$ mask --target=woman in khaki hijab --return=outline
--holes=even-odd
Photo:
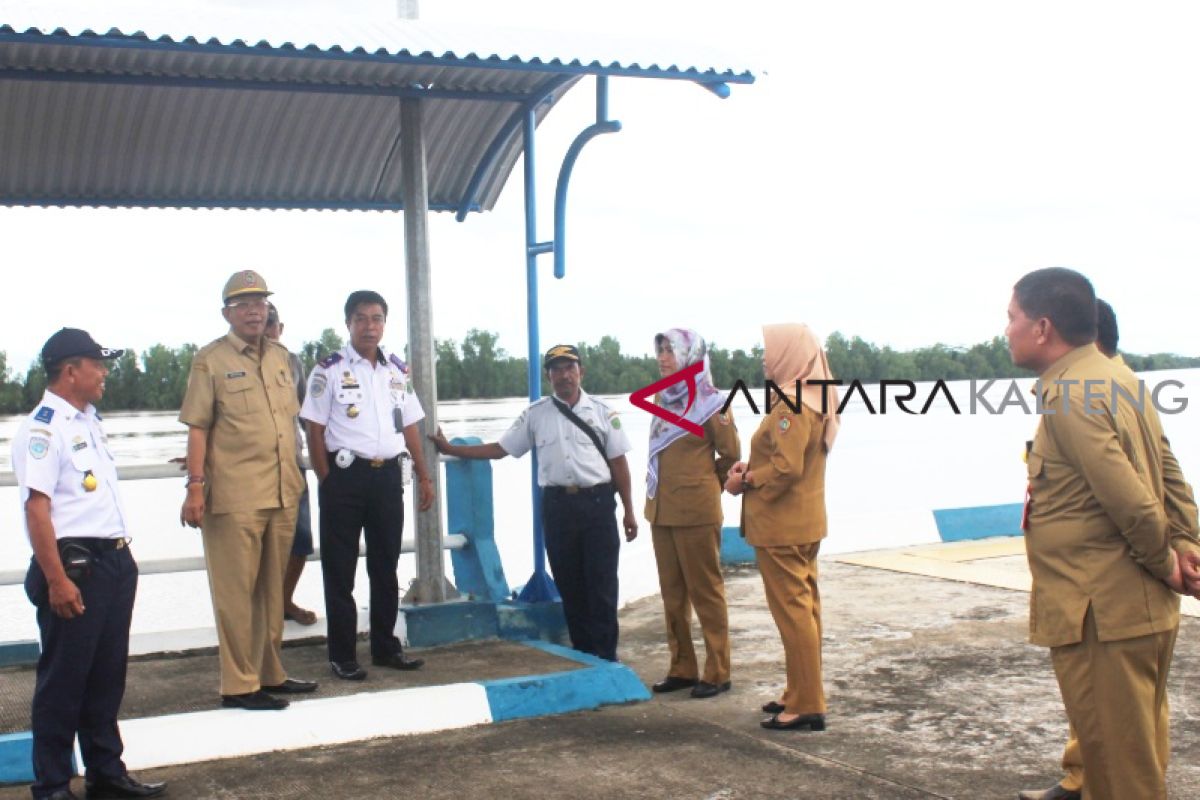
[[[656,416],[650,430],[645,517],[650,522],[666,622],[670,659],[667,676],[651,686],[655,692],[670,692],[691,686],[691,697],[708,698],[730,689],[730,650],[727,609],[720,563],[720,546],[722,521],[721,488],[729,467],[741,457],[740,441],[731,415],[720,412],[727,396],[713,385],[705,340],[693,330],[672,328],[655,336],[656,356],[664,378],[688,367],[700,370],[689,383],[682,379],[657,395],[656,404],[701,428],[704,436],[696,436]],[[702,676],[699,669],[691,632],[692,609],[699,621],[707,652]]]
[[[743,494],[742,531],[755,551],[769,607],[780,633],[785,651],[787,682],[782,701],[769,701],[762,710],[773,715],[761,723],[765,729],[824,731],[826,707],[821,672],[821,617],[816,562],[820,541],[827,533],[824,491],[826,459],[838,432],[837,394],[832,386],[813,385],[809,382],[832,379],[825,353],[813,332],[803,324],[764,325],[764,373],[787,397],[776,399],[751,440],[749,464],[740,462],[731,468],[724,488],[733,494]]]

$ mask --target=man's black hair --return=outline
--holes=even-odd
[[[1097,317],[1095,292],[1090,281],[1083,275],[1073,270],[1058,267],[1035,270],[1022,277],[1013,288],[1017,303],[1028,318],[1035,320],[1047,317],[1065,342],[1076,347],[1095,342],[1097,335]]]
[[[371,290],[359,290],[351,293],[347,299],[344,307],[345,319],[348,324],[357,306],[368,305],[377,304],[381,306],[386,319],[388,312],[388,307],[387,303],[379,293]]]

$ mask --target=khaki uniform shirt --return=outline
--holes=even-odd
[[[1092,607],[1100,641],[1127,639],[1170,630],[1178,624],[1179,597],[1161,581],[1171,572],[1170,537],[1195,535],[1195,505],[1175,463],[1168,478],[1164,455],[1166,442],[1158,415],[1147,395],[1143,408],[1127,397],[1114,395],[1114,384],[1136,399],[1138,380],[1128,369],[1105,358],[1093,344],[1074,349],[1043,372],[1039,389],[1043,411],[1027,461],[1031,496],[1025,544],[1033,580],[1030,617],[1031,642],[1052,647],[1080,643],[1087,609]],[[1165,509],[1168,482],[1179,505],[1180,531],[1172,532]],[[1098,381],[1085,399],[1085,380]]]
[[[793,412],[782,400],[764,417],[752,439],[748,467],[751,474],[751,486],[743,493],[742,528],[748,543],[756,547],[790,546],[818,542],[826,536],[825,471],[827,454],[824,445],[824,426],[821,416],[802,406],[800,412]]]
[[[262,354],[231,332],[196,352],[179,418],[186,425],[208,431],[205,467],[207,510],[214,514],[297,506],[303,486],[297,460],[293,425],[299,410],[286,348],[275,342],[264,340]]]
[[[722,488],[730,468],[740,458],[741,448],[736,426],[730,414],[716,413],[703,424],[704,438],[688,434],[678,438],[658,454],[658,485],[655,497],[647,497],[643,514],[651,524],[685,527],[722,523],[723,518],[721,499]]]

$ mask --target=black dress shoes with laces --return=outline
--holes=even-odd
[[[407,656],[402,652],[397,652],[390,655],[381,657],[372,657],[372,664],[376,666],[386,667],[401,670],[415,670],[421,668],[424,663],[423,659],[417,658],[411,658]]]
[[[723,692],[730,690],[731,686],[731,681],[726,681],[719,684],[715,684],[703,681],[699,681],[692,689],[690,693],[691,697],[700,699],[713,697]]]
[[[260,710],[281,710],[286,708],[289,704],[287,700],[275,697],[260,690],[255,692],[235,695],[222,695],[222,706],[229,708],[238,708],[255,711]]]
[[[343,680],[356,681],[363,681],[367,676],[367,672],[355,661],[349,661],[345,662],[330,662],[331,670],[336,677]]]
[[[166,793],[166,783],[141,783],[127,773],[119,778],[114,779],[106,778],[86,782],[86,799],[91,800],[98,798],[147,798],[160,796]]]
[[[665,693],[696,686],[698,682],[696,678],[691,679],[673,676],[669,676],[651,685],[652,690],[656,693]]]

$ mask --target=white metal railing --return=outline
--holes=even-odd
[[[181,478],[183,471],[179,464],[160,464],[118,466],[117,471],[119,480],[133,480]],[[206,564],[203,556],[179,558],[159,559],[138,563],[139,573],[143,575],[205,570]],[[0,586],[20,585],[25,581],[26,569],[13,570],[0,570]],[[443,549],[456,550],[463,549],[468,543],[467,537],[461,534],[449,534],[442,537]],[[17,485],[15,473],[3,471],[0,475],[0,487],[12,487]],[[415,541],[411,538],[404,538],[401,543],[401,553],[415,553]],[[312,561],[320,560],[319,547],[307,560]],[[365,554],[365,548],[360,548],[360,557]],[[440,460],[445,461],[454,459],[443,456]]]

